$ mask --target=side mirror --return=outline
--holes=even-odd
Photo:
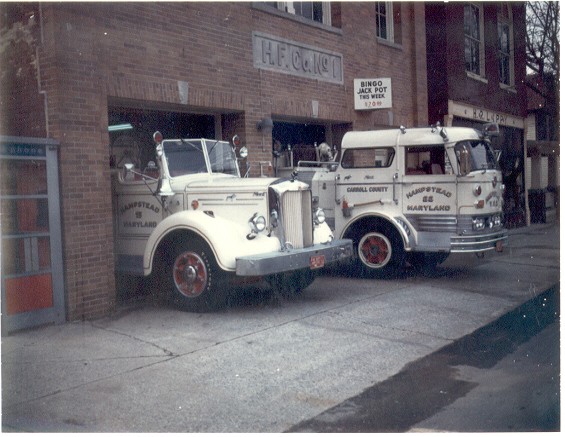
[[[134,177],[133,174],[134,164],[132,163],[125,163],[123,167],[121,168],[120,173],[120,178],[123,182],[124,181],[128,179],[132,179]]]

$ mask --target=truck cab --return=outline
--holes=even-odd
[[[503,189],[502,176],[490,145],[490,137],[498,132],[497,126],[488,125],[482,133],[471,128],[457,127],[403,128],[378,131],[348,132],[343,136],[340,159],[335,162],[318,163],[316,167],[299,165],[297,169],[298,177],[310,185],[326,215],[326,220],[339,237],[352,239],[357,263],[364,272],[386,275],[403,267],[405,262],[424,267],[434,266],[445,260],[450,253],[480,253],[491,250],[501,251],[507,238],[502,215]]]
[[[135,162],[126,163],[115,173],[113,182],[116,260],[116,271],[131,275],[148,276],[153,272],[161,277],[161,282],[170,292],[174,302],[184,309],[198,311],[216,309],[225,302],[230,280],[236,277],[264,277],[273,287],[298,293],[314,280],[317,269],[350,256],[352,248],[350,240],[337,240],[326,223],[322,210],[313,206],[311,191],[304,182],[272,178],[241,178],[234,143],[208,139],[164,139],[158,131],[154,136],[156,162],[150,161],[143,170],[135,168]]]

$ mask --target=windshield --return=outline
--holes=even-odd
[[[464,175],[474,171],[492,169],[496,169],[497,167],[495,158],[489,143],[478,140],[473,141],[463,141],[456,144],[455,148],[460,174]]]
[[[205,140],[211,167],[211,171],[214,173],[222,173],[239,176],[237,162],[234,150],[233,149],[228,142],[211,140]]]
[[[222,173],[239,176],[237,163],[235,154],[229,143],[221,141],[196,139],[198,140],[171,140],[163,142],[164,151],[167,161],[170,177],[174,177],[191,174],[202,173],[208,173],[207,165],[203,146],[208,154],[212,173]]]

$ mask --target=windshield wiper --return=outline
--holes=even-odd
[[[213,150],[216,146],[221,140],[217,140],[212,147],[208,150],[208,154],[210,155]]]
[[[202,149],[198,147],[189,141],[188,141],[184,139],[179,140],[184,144],[188,144],[189,145],[196,150],[202,153]]]

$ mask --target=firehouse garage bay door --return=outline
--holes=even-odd
[[[61,322],[65,320],[64,290],[62,260],[57,150],[57,143],[47,139],[12,137],[0,136],[0,227],[2,243],[1,258],[1,281],[2,333],[13,331],[43,324]]]

